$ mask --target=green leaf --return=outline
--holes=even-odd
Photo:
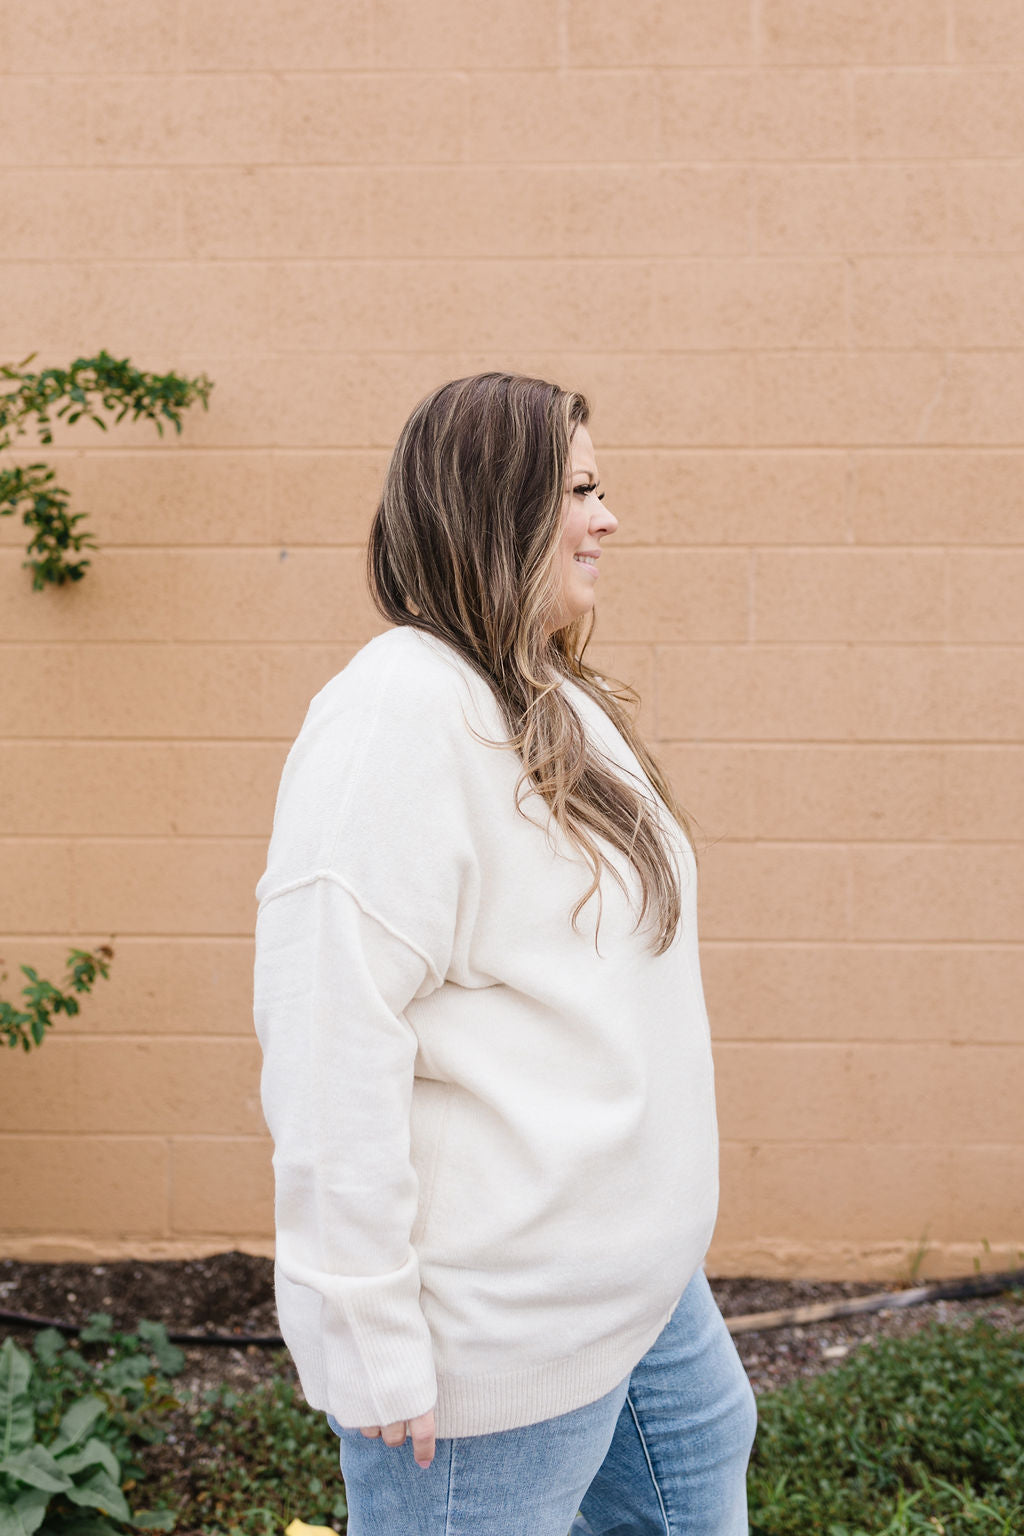
[[[49,1500],[49,1494],[37,1489],[28,1489],[22,1493],[12,1502],[0,1499],[0,1536],[32,1536],[42,1523]]]
[[[90,1466],[102,1466],[116,1483],[120,1482],[121,1473],[118,1461],[110,1447],[96,1437],[92,1437],[79,1450],[71,1450],[61,1455],[58,1466],[70,1474],[75,1474]]]
[[[85,1440],[96,1421],[104,1413],[104,1403],[98,1396],[90,1395],[73,1403],[63,1416],[56,1436],[51,1446],[54,1455],[62,1455],[80,1445]]]
[[[108,1342],[113,1332],[112,1317],[108,1314],[100,1312],[90,1313],[87,1323],[80,1333],[81,1342]]]
[[[172,1532],[177,1521],[177,1515],[175,1511],[166,1508],[149,1511],[138,1512],[133,1517],[132,1522],[137,1529]]]
[[[126,1523],[131,1522],[131,1512],[120,1488],[103,1469],[99,1469],[83,1483],[72,1485],[63,1496],[77,1505],[96,1509]]]
[[[4,1458],[23,1449],[32,1441],[34,1428],[34,1415],[27,1393],[32,1367],[30,1357],[17,1347],[9,1336],[0,1347],[0,1457]]]
[[[184,1369],[185,1357],[183,1350],[169,1342],[165,1324],[148,1320],[141,1320],[137,1328],[138,1337],[147,1343],[160,1368],[168,1375],[174,1376]]]
[[[60,1331],[54,1328],[45,1328],[36,1335],[33,1348],[37,1359],[44,1365],[49,1366],[54,1364],[65,1348],[64,1338]]]
[[[31,1487],[51,1492],[63,1492],[71,1486],[71,1476],[62,1470],[49,1450],[37,1443],[0,1461],[0,1472]]]

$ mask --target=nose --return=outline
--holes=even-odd
[[[594,536],[614,533],[618,526],[618,521],[605,501],[598,501],[595,494],[594,500],[597,510],[591,517],[589,527]]]

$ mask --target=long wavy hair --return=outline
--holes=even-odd
[[[561,682],[568,677],[599,705],[627,741],[674,821],[693,845],[691,823],[635,727],[639,696],[630,685],[595,673],[582,658],[594,625],[591,613],[552,631],[560,597],[558,555],[573,432],[590,418],[586,397],[539,379],[494,372],[451,381],[434,391],[413,410],[393,451],[368,541],[368,588],[380,614],[395,625],[413,625],[454,647],[491,687],[508,726],[508,739],[493,746],[514,747],[523,762],[515,797],[521,815],[523,794],[537,793],[592,870],[592,884],[571,912],[572,927],[589,898],[600,893],[601,871],[607,868],[627,896],[620,874],[601,852],[598,837],[620,851],[639,875],[642,897],[636,928],[652,913],[655,955],[667,950],[678,928],[681,906],[678,873],[649,797],[636,789],[594,748]]]

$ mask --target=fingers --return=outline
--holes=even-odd
[[[383,1438],[385,1444],[392,1448],[396,1448],[404,1444],[408,1434],[411,1438],[414,1457],[418,1465],[424,1469],[430,1466],[435,1455],[436,1443],[434,1411],[431,1410],[408,1421],[397,1422],[386,1426],[368,1426],[360,1428],[360,1433],[367,1438]]]
[[[435,1423],[433,1409],[408,1421],[414,1457],[418,1465],[423,1468],[429,1467],[435,1455]]]

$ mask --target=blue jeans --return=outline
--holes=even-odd
[[[429,1470],[416,1467],[410,1441],[395,1449],[328,1420],[340,1440],[340,1459],[349,1505],[349,1536],[566,1536],[567,1530],[582,1536],[747,1536],[746,1469],[757,1420],[753,1393],[702,1270],[697,1272],[659,1338],[626,1379],[598,1401],[545,1421],[493,1434],[440,1440]]]

